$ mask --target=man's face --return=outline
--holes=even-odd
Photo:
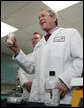
[[[46,31],[46,32],[52,29],[56,26],[55,24],[55,20],[56,20],[54,16],[52,17],[50,16],[47,10],[42,10],[44,11],[41,11],[38,18],[39,18],[39,23],[42,29]]]
[[[36,44],[40,41],[42,37],[38,34],[34,34],[32,39],[32,43],[35,48],[35,46]]]

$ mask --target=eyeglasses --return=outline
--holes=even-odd
[[[44,17],[51,14],[47,13],[49,12],[42,14],[37,18],[40,19],[42,17]]]

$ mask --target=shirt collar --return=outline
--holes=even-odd
[[[55,27],[53,30],[51,30],[50,35],[48,36],[46,35],[44,37],[47,42],[48,38],[50,37],[50,35],[52,35],[54,31],[58,29],[58,27]],[[47,36],[47,37],[46,37]],[[47,39],[46,38],[47,38]]]
[[[49,33],[52,34],[53,34],[54,31],[58,29],[58,27],[56,27]]]

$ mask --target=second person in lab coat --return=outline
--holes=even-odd
[[[29,96],[31,89],[32,84],[35,77],[35,74],[29,74],[25,72],[21,67],[18,71],[18,75],[20,82],[20,84],[23,89],[23,99],[27,100],[28,101],[29,100]],[[38,42],[42,39],[42,34],[38,33],[39,32],[34,32],[32,36],[32,44],[34,48]],[[33,52],[27,55],[27,59],[31,59],[31,58],[33,54]]]

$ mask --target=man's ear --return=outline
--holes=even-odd
[[[53,16],[54,23],[56,21],[57,17],[58,16]]]

